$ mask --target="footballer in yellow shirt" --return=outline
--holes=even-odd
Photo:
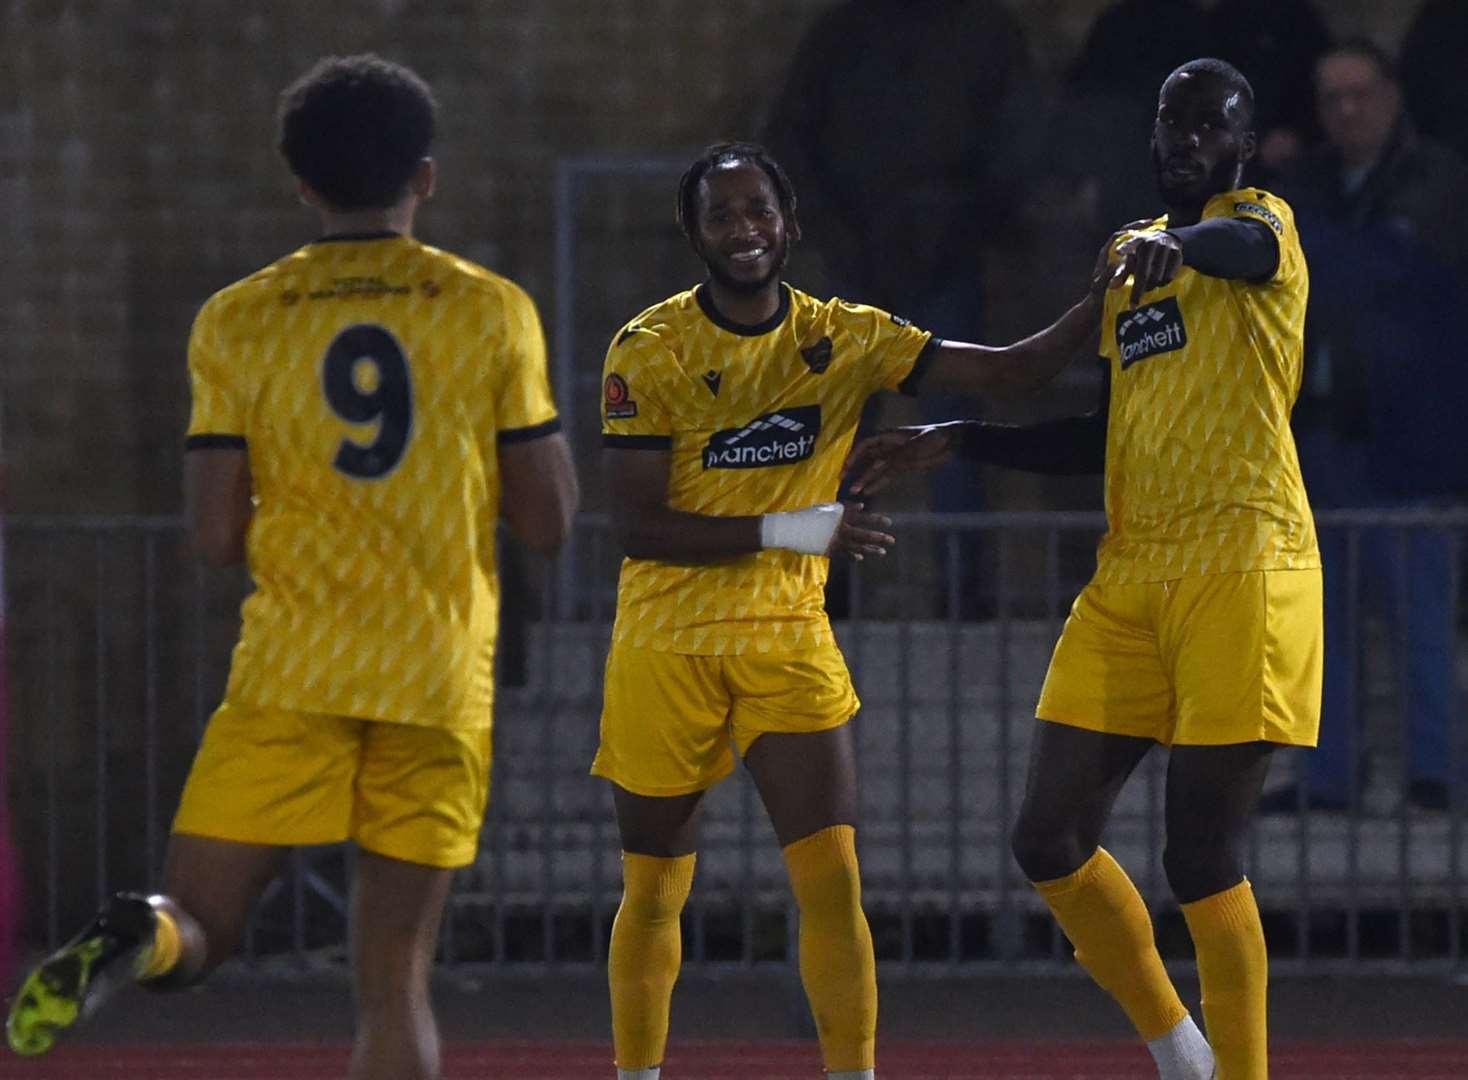
[[[856,797],[850,719],[859,704],[822,606],[829,556],[880,557],[891,542],[885,518],[834,501],[863,404],[878,390],[984,394],[1039,385],[1057,372],[1097,332],[1100,287],[1044,332],[1004,349],[938,340],[897,316],[860,304],[814,298],[781,280],[788,247],[799,235],[793,190],[780,167],[757,145],[727,144],[710,148],[685,174],[679,191],[679,221],[709,275],[706,282],[646,309],[616,332],[606,353],[602,399],[604,459],[614,526],[625,551],[611,651],[607,659],[600,745],[592,772],[611,780],[624,853],[624,892],[611,939],[609,964],[616,1063],[622,1075],[655,1076],[666,1044],[669,999],[678,968],[678,916],[691,885],[700,800],[743,756],[771,816],[801,914],[801,969],[829,1073],[868,1077],[873,1066],[876,996],[870,935],[862,911],[854,836]]]
[[[877,461],[875,482],[957,451],[993,463],[1053,472],[1104,471],[1108,529],[1100,544],[1097,569],[1067,618],[1042,690],[1027,790],[1014,833],[1014,852],[1096,981],[1116,997],[1167,1075],[1267,1080],[1266,959],[1258,908],[1243,870],[1243,849],[1272,751],[1280,745],[1315,745],[1319,724],[1323,632],[1320,554],[1288,420],[1300,386],[1308,272],[1289,205],[1267,192],[1240,184],[1242,169],[1255,152],[1253,92],[1244,76],[1224,61],[1201,58],[1175,70],[1161,88],[1152,140],[1153,162],[1166,215],[1127,227],[1114,242],[1114,288],[1108,292],[1099,336],[1106,398],[1097,413],[1021,429],[967,422],[879,436],[859,450],[858,471]],[[1120,787],[1152,745],[1169,746],[1164,869],[1195,941],[1209,1043],[1204,1041],[1163,970],[1142,898],[1098,841]]]
[[[500,516],[531,546],[550,554],[568,531],[578,492],[547,377],[544,340],[534,304],[512,281],[412,238],[415,211],[435,186],[433,94],[413,71],[370,55],[324,59],[282,95],[280,145],[305,201],[319,213],[324,236],[210,297],[196,319],[188,348],[193,407],[186,444],[187,509],[194,544],[213,563],[246,562],[253,580],[223,702],[206,728],[175,819],[161,895],[121,894],[27,981],[10,1016],[9,1039],[21,1052],[40,1053],[116,979],[95,981],[109,964],[165,990],[199,980],[233,952],[252,906],[292,845],[356,842],[352,920],[359,1000],[369,1003],[358,1030],[353,1076],[362,1080],[438,1075],[438,1046],[426,983],[451,870],[473,859],[487,799],[496,618],[495,528]]]

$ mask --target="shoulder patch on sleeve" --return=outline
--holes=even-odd
[[[607,419],[629,419],[637,416],[637,403],[630,398],[630,390],[624,377],[616,373],[611,373],[606,376],[604,383],[604,410]]]
[[[1247,215],[1263,221],[1267,224],[1279,235],[1283,235],[1284,231],[1283,223],[1277,214],[1259,202],[1251,202],[1235,201],[1233,205],[1233,213]]]

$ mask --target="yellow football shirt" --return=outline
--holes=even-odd
[[[245,602],[226,697],[238,703],[426,725],[469,728],[490,726],[498,600],[495,570],[495,530],[499,509],[498,445],[548,435],[560,426],[548,381],[543,333],[532,300],[513,283],[467,261],[399,235],[381,235],[314,242],[209,298],[196,319],[188,348],[193,402],[187,445],[247,448],[257,504],[247,539],[247,562],[256,587]]]
[[[1109,291],[1102,322],[1101,351],[1112,367],[1105,487],[1108,530],[1099,547],[1096,581],[1106,583],[1158,581],[1228,572],[1319,567],[1316,537],[1289,422],[1300,385],[1308,274],[1291,210],[1285,202],[1259,189],[1244,189],[1216,195],[1204,208],[1203,219],[1226,216],[1264,221],[1278,237],[1279,266],[1269,282],[1256,283],[1205,276],[1186,266],[1168,286],[1147,293],[1138,309],[1128,310],[1130,286]],[[1142,231],[1167,228],[1165,215]]]
[[[718,516],[739,516],[798,509],[834,499],[863,405],[873,392],[917,383],[932,337],[875,307],[820,300],[784,285],[777,313],[762,326],[739,326],[720,317],[701,287],[678,294],[640,314],[616,334],[606,355],[602,409],[605,446],[667,450],[672,453],[667,502],[675,510]],[[814,648],[832,638],[822,599],[829,561],[784,550],[768,550],[719,563],[694,565],[628,558],[621,566],[614,640],[661,651],[714,656]]]

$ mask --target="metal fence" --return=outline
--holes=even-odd
[[[1068,950],[1008,853],[1006,831],[1019,802],[1038,686],[1069,603],[1089,575],[1102,518],[1092,513],[899,514],[899,546],[887,561],[836,567],[827,602],[864,706],[855,722],[861,777],[861,850],[865,900],[881,962],[915,974],[986,968],[1069,969]],[[13,714],[11,760],[16,826],[25,863],[34,945],[52,945],[113,889],[143,886],[158,873],[170,816],[198,735],[222,687],[247,580],[242,572],[205,572],[188,555],[175,518],[20,518],[8,522]],[[505,557],[507,609],[524,614],[503,627],[491,805],[478,861],[457,876],[441,947],[445,964],[529,967],[602,962],[620,890],[619,854],[608,786],[586,774],[596,744],[601,671],[614,603],[616,554],[603,519],[586,516],[555,569]],[[1451,811],[1420,811],[1403,798],[1407,688],[1391,669],[1402,612],[1352,604],[1365,662],[1360,736],[1343,719],[1327,718],[1326,737],[1356,737],[1373,766],[1363,796],[1350,811],[1261,817],[1252,835],[1248,865],[1279,970],[1463,970],[1468,964],[1468,788],[1456,784]],[[790,962],[794,915],[776,840],[748,780],[740,774],[709,795],[693,894],[685,916],[686,962],[708,966]],[[349,850],[326,848],[300,852],[261,906],[247,950],[248,963],[310,966],[343,962]],[[1319,514],[1322,534],[1342,536],[1352,578],[1361,577],[1360,544],[1384,530],[1403,554],[1392,573],[1406,575],[1413,538],[1439,535],[1454,551],[1451,581],[1457,711],[1449,742],[1458,781],[1465,770],[1464,640],[1457,568],[1468,530],[1468,512]],[[1165,956],[1188,956],[1187,936],[1160,871],[1163,755],[1151,754],[1122,796],[1105,840],[1152,904]]]

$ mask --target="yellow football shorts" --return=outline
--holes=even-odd
[[[1242,572],[1149,583],[1087,585],[1075,602],[1054,651],[1036,712],[1039,718],[1099,732],[1151,738],[1165,745],[1222,745],[1261,741],[1314,747],[1318,736],[1323,664],[1322,583],[1319,569]]]
[[[733,772],[735,748],[742,757],[759,736],[766,733],[810,733],[838,727],[852,717],[860,706],[843,658],[835,643],[799,652],[713,656],[679,654],[614,643],[606,661],[600,746],[591,771],[634,793],[649,796],[674,796],[707,789]]]
[[[223,703],[211,718],[191,769],[173,827],[176,832],[247,843],[316,846],[350,839],[365,849],[392,858],[435,867],[459,867],[473,862],[488,797],[491,735],[490,728],[465,731]]]

